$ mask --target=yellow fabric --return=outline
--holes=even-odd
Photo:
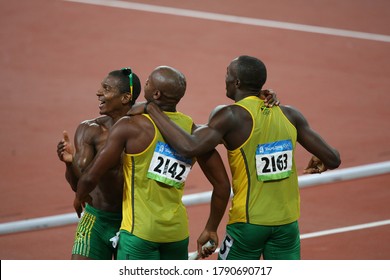
[[[125,154],[123,161],[124,177],[123,218],[121,229],[128,231],[138,237],[149,241],[162,243],[167,242],[174,242],[182,240],[189,236],[188,227],[188,221],[186,209],[182,202],[184,186],[180,188],[175,187],[147,178],[147,173],[158,141],[165,142],[153,121],[148,115],[143,115],[149,118],[155,128],[155,137],[147,149],[141,153],[137,154]],[[179,112],[173,113],[165,112],[169,118],[187,132],[191,133],[193,122],[191,118]],[[190,159],[192,167],[194,161]]]
[[[263,182],[257,178],[255,157],[258,144],[268,143],[281,140],[291,140],[293,153],[294,156],[297,134],[296,129],[285,116],[279,107],[265,108],[262,100],[257,97],[250,96],[234,104],[243,107],[251,114],[253,121],[253,128],[250,136],[244,144],[236,150],[228,151],[228,158],[232,174],[232,180],[234,195],[229,215],[229,224],[240,222],[261,225],[271,225],[269,226],[282,225],[296,221],[300,215],[300,201],[298,183],[298,179],[294,158],[292,158],[292,168],[290,176],[288,178]]]

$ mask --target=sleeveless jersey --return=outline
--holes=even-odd
[[[273,226],[286,224],[296,221],[300,215],[300,201],[297,175],[294,157],[297,135],[295,126],[288,120],[279,107],[268,108],[264,107],[264,101],[253,95],[233,104],[236,106],[241,106],[249,112],[254,122],[250,136],[242,146],[234,150],[228,150],[228,160],[231,168],[233,189],[234,196],[229,214],[229,224],[240,222],[260,225]]]
[[[194,162],[193,159],[184,158],[177,154],[169,145],[165,143],[163,138],[152,119],[148,115],[144,115],[153,123],[155,130],[155,135],[153,140],[148,147],[143,152],[136,154],[124,154],[123,163],[124,177],[125,181],[124,185],[123,202],[123,218],[121,228],[133,234],[138,237],[149,241],[161,243],[181,241],[189,236],[187,211],[182,201],[185,180]],[[179,112],[164,112],[169,118],[187,132],[191,133],[193,122],[191,118]]]

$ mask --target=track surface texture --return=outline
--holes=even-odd
[[[177,109],[192,116],[196,123],[206,123],[209,114],[216,105],[232,103],[226,98],[224,78],[227,66],[234,57],[244,54],[260,57],[268,67],[268,80],[265,87],[274,89],[282,103],[294,105],[307,117],[312,127],[341,152],[342,168],[351,167],[390,160],[390,42],[379,40],[335,35],[193,17],[56,0],[0,1],[0,62],[2,90],[0,108],[1,141],[0,223],[9,222],[73,212],[73,194],[64,177],[64,164],[57,159],[56,146],[66,129],[72,137],[79,122],[98,116],[98,101],[95,94],[102,79],[112,70],[130,66],[145,81],[149,73],[158,65],[169,65],[181,70],[187,77],[188,90]],[[259,19],[375,34],[390,35],[390,0],[350,0],[342,1],[280,0],[276,1],[200,0],[195,1],[145,0],[140,3],[254,19]],[[334,183],[301,189],[301,234],[368,223],[390,219],[390,174]],[[302,259],[333,260],[390,259],[390,225],[376,227],[310,238],[302,239]],[[0,260],[64,260],[70,258],[76,224],[66,226],[4,235],[0,236]],[[190,226],[190,252],[195,250],[197,237],[201,232],[208,215],[209,205],[188,206]],[[212,188],[202,174],[199,167],[195,166],[186,184],[186,194],[208,191]],[[301,148],[297,150],[297,167],[302,172],[311,155]],[[222,241],[227,214],[219,229]],[[218,147],[225,161],[225,148]]]

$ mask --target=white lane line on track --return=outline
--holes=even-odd
[[[115,0],[66,0],[64,1],[96,5],[143,11],[187,17],[218,21],[266,27],[283,29],[329,35],[376,41],[390,42],[390,36],[388,35],[370,33],[347,30],[300,24],[276,21],[228,15],[206,12],[184,9],[169,7],[145,4]]]
[[[351,226],[333,229],[315,232],[311,233],[301,234],[301,239],[306,239],[310,238],[317,237],[334,234],[347,232],[365,229],[375,227],[381,226],[388,225],[390,224],[390,220],[382,220],[384,221],[380,221],[362,224]]]

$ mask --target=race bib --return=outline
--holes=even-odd
[[[291,140],[284,140],[263,144],[258,144],[256,151],[256,167],[258,180],[263,181],[277,180],[286,178],[290,176],[292,167],[293,146]]]
[[[180,155],[173,149],[167,144],[159,141],[156,146],[149,168],[147,174],[147,178],[149,178],[168,185],[178,188],[182,188],[187,177],[191,169],[192,165],[192,159],[185,158]]]
[[[219,256],[222,260],[226,260],[232,246],[234,242],[234,240],[230,235],[226,233],[226,234],[221,246],[220,247]]]

